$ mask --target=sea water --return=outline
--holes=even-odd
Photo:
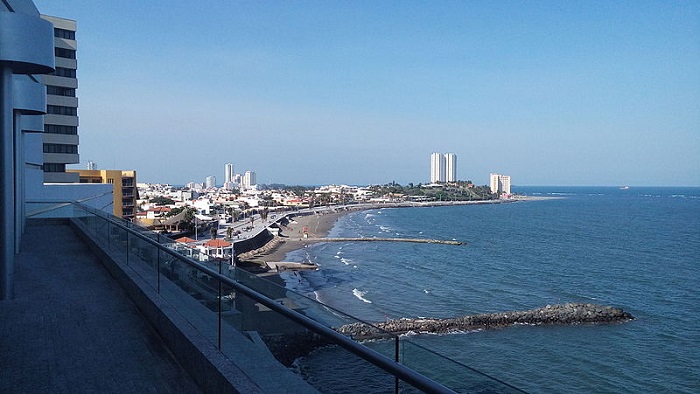
[[[301,273],[288,287],[369,322],[406,317],[451,317],[480,313],[530,309],[556,303],[579,302],[613,305],[634,314],[636,320],[614,325],[522,326],[460,334],[414,336],[409,340],[529,392],[700,392],[700,209],[700,188],[519,187],[513,191],[524,195],[548,199],[512,203],[440,207],[375,209],[350,213],[339,220],[330,235],[338,237],[388,237],[427,238],[464,241],[465,246],[380,242],[358,243],[321,243],[289,254],[286,259],[311,261],[321,266],[318,271]],[[301,362],[313,367],[313,356]]]

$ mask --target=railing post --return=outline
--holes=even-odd
[[[157,249],[157,273],[156,271],[157,279],[157,293],[160,294],[161,280],[160,275],[161,277],[161,261],[160,257],[161,253],[161,249],[159,246]],[[160,233],[157,233],[157,240],[159,245],[161,245],[160,238]]]
[[[218,279],[218,349],[221,350],[222,346],[222,288],[222,284],[221,279]],[[219,274],[222,275],[222,262],[223,261],[219,260]]]
[[[400,362],[399,351],[399,337],[397,334],[395,337],[395,350],[394,348],[395,354],[395,362],[398,363]],[[395,375],[395,394],[398,394],[399,392],[400,381],[399,377]]]

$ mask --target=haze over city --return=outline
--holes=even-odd
[[[181,184],[223,174],[223,162],[258,172],[258,183],[313,184],[341,183],[352,184],[428,182],[430,152],[453,152],[459,156],[458,179],[486,185],[490,172],[509,173],[516,185],[700,185],[700,3],[663,1],[562,3],[556,2],[344,2],[220,2],[203,4],[180,1],[114,2],[35,0],[41,13],[77,20],[80,139],[80,167],[92,159],[101,168],[136,169],[139,181]]]

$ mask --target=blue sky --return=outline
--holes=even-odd
[[[34,0],[41,13],[77,20],[81,168],[91,159],[100,168],[136,169],[140,181],[182,184],[214,175],[222,180],[224,163],[233,162],[236,172],[256,171],[259,183],[311,184],[343,183],[355,184],[429,182],[429,156],[433,151],[458,154],[458,178],[486,185],[490,171],[509,174],[514,185],[700,185],[700,1],[350,1],[233,1],[129,0],[117,2]]]

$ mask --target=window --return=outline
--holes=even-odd
[[[49,114],[62,115],[73,116],[77,116],[77,108],[73,107],[69,107],[52,105],[47,105],[47,113]]]
[[[76,90],[73,88],[60,87],[56,86],[52,86],[48,85],[47,88],[47,94],[52,95],[75,97],[76,95]]]
[[[78,145],[60,144],[56,144],[44,143],[43,146],[43,153],[53,153],[74,154],[78,154]]]
[[[76,78],[76,70],[62,67],[56,67],[56,71],[50,74],[52,75],[71,78]]]
[[[76,51],[74,50],[62,48],[55,48],[55,56],[58,57],[72,59],[76,59]]]
[[[54,37],[68,39],[75,40],[75,31],[72,31],[58,28],[54,28]]]
[[[44,124],[44,133],[60,134],[73,135],[77,135],[77,126],[70,126],[56,125]]]
[[[43,171],[46,172],[65,172],[65,164],[51,163],[45,163],[43,166]]]

